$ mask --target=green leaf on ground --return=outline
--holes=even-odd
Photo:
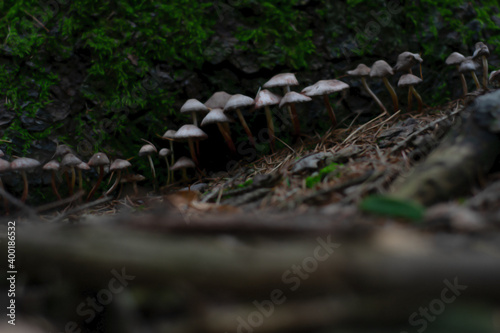
[[[360,209],[365,212],[394,217],[398,217],[408,219],[414,221],[419,221],[423,218],[425,211],[424,207],[414,202],[395,198],[387,196],[374,195],[366,198],[360,203]]]

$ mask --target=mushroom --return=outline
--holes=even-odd
[[[63,167],[67,167],[71,168],[72,175],[70,189],[69,187],[69,191],[70,197],[73,193],[76,181],[76,176],[75,167],[81,163],[82,163],[82,161],[72,153],[69,153],[65,154],[62,160],[61,164]]]
[[[262,86],[266,89],[277,87],[283,88],[283,95],[284,95],[291,91],[289,86],[295,86],[300,84],[293,73],[282,73],[274,76]],[[288,105],[288,109],[294,128],[294,135],[296,138],[300,137],[300,125],[297,114],[295,109]]]
[[[194,142],[204,140],[208,138],[207,134],[199,128],[197,126],[188,124],[189,125],[183,125],[176,133],[174,138],[177,140],[187,141],[189,145],[191,156],[196,165],[200,165],[199,164],[194,148]]]
[[[173,142],[175,141],[175,137],[176,131],[174,130],[167,130],[162,137],[164,139],[165,139],[169,140],[171,156],[171,163],[173,166],[174,162],[174,157]],[[172,175],[173,178],[173,172],[169,171]]]
[[[347,71],[347,74],[354,77],[360,77],[364,88],[367,92],[375,101],[385,114],[386,112],[387,114],[387,110],[385,107],[376,95],[369,87],[367,83],[365,78],[369,76],[370,74],[371,69],[367,66],[364,64],[360,64],[353,70]]]
[[[178,170],[182,170],[182,177],[184,181],[188,181],[189,180],[187,176],[186,169],[191,168],[195,168],[195,164],[192,160],[188,158],[183,156],[184,157],[179,158],[173,166],[172,166],[171,170],[173,171]]]
[[[110,171],[117,171],[117,175],[116,179],[114,183],[111,187],[105,194],[105,196],[106,196],[113,192],[121,181],[121,176],[122,170],[123,170],[131,166],[131,164],[129,161],[121,159],[116,159],[110,166]]]
[[[240,110],[242,108],[249,107],[255,104],[254,100],[250,97],[240,94],[235,94],[228,100],[224,108],[224,112],[235,110],[238,117],[248,137],[251,144],[255,147],[255,140]]]
[[[205,117],[201,123],[202,128],[203,127],[210,124],[217,124],[218,127],[227,145],[233,154],[236,154],[236,149],[233,141],[230,134],[223,126],[222,124],[232,122],[233,120],[224,114],[223,110],[219,108],[211,110]]]
[[[394,73],[391,67],[386,61],[382,60],[377,60],[372,66],[370,72],[370,77],[381,78],[383,81],[386,88],[390,93],[394,108],[394,112],[399,111],[398,98],[394,89],[390,83],[387,78],[388,76],[392,76]]]
[[[337,92],[345,90],[349,88],[349,85],[341,81],[333,79],[334,80],[321,80],[317,82],[313,85],[307,87],[303,89],[301,93],[309,97],[318,96],[323,96],[324,103],[326,107],[332,123],[332,128],[335,128],[337,124],[337,121],[332,107],[330,103],[328,95]]]
[[[290,91],[285,94],[281,100],[279,106],[281,109],[283,106],[287,106],[291,109],[292,114],[297,114],[295,106],[295,103],[300,103],[309,102],[313,99],[309,97],[299,93],[292,91]],[[299,128],[298,129],[298,133],[300,136],[300,124],[298,124]]]
[[[104,176],[104,166],[109,165],[110,162],[106,154],[101,152],[98,152],[92,156],[88,163],[89,167],[99,167],[99,177],[97,183],[96,183],[87,197],[87,201],[91,198],[101,183]]]
[[[500,70],[495,70],[497,71],[492,71],[489,76],[489,82],[492,84],[496,84],[497,86],[500,81]]]
[[[212,109],[220,108],[223,109],[228,101],[232,96],[232,95],[227,93],[223,91],[219,91],[219,92],[214,93],[204,104],[207,108]]]
[[[54,193],[59,200],[63,199],[62,198],[58,192],[56,184],[56,173],[60,168],[60,164],[57,160],[52,160],[48,162],[43,166],[43,170],[51,171],[51,186]]]
[[[471,57],[466,57],[462,62],[459,67],[459,72],[463,73],[468,72],[470,72],[473,78],[476,85],[477,90],[480,90],[481,88],[479,81],[476,74],[475,73],[476,68],[477,70],[478,65],[473,61]]]
[[[153,177],[154,181],[154,189],[156,192],[156,174],[153,162],[151,156],[151,155],[156,154],[158,152],[156,148],[151,144],[146,144],[141,147],[138,154],[140,156],[147,156],[152,172]]]
[[[7,161],[3,159],[0,159],[0,175],[11,170],[10,162]],[[10,213],[8,200],[4,197],[3,200],[4,204],[4,208],[7,215]],[[5,188],[2,180],[0,176],[0,188],[5,191]],[[5,156],[4,155],[2,151],[0,150],[2,156],[0,156],[1,157]]]
[[[408,111],[410,111],[411,107],[411,98],[412,94],[417,98],[418,104],[419,105],[418,109],[420,113],[422,110],[423,104],[422,100],[420,96],[413,86],[422,82],[422,79],[412,74],[405,74],[400,77],[400,78],[398,82],[398,87],[409,87],[408,96]]]
[[[64,144],[63,144],[56,146],[56,150],[54,155],[53,158],[56,157],[60,157],[65,155],[69,153],[73,153],[71,148],[68,146]]]
[[[172,154],[172,152],[170,149],[166,148],[162,148],[159,152],[159,156],[164,158],[167,166],[168,171],[167,180],[167,185],[170,184],[170,174],[171,176],[170,164],[168,160],[168,156]]]
[[[274,125],[271,112],[269,106],[279,104],[281,97],[272,93],[268,89],[264,89],[259,91],[255,99],[255,109],[259,109],[263,107],[265,108],[265,111],[270,138],[271,149],[274,153],[275,149],[275,132]]]
[[[78,170],[79,188],[80,191],[83,191],[83,183],[82,170],[90,170],[90,166],[86,163],[82,161],[81,163],[76,166],[76,167]]]
[[[192,115],[193,121],[193,125],[198,126],[197,113],[200,112],[205,112],[205,113],[209,112],[209,109],[204,105],[196,99],[188,99],[181,108],[180,111],[182,113],[191,113]]]
[[[412,70],[411,69],[414,65],[419,64],[420,66],[420,73],[422,78],[422,69],[421,64],[423,60],[419,54],[413,53],[407,51],[402,53],[398,56],[396,65],[392,69],[397,72],[402,71],[407,71],[411,74],[412,74]]]
[[[452,52],[447,58],[445,62],[446,64],[450,66],[455,65],[460,76],[462,85],[463,93],[465,96],[468,92],[467,83],[466,84],[465,76],[459,71],[460,65],[466,58],[461,54],[457,52]]]
[[[482,42],[477,42],[475,45],[475,50],[472,57],[475,60],[479,58],[480,57],[482,61],[483,73],[483,85],[484,89],[488,89],[488,62],[487,58],[489,57],[490,53],[490,52],[487,46]]]
[[[123,175],[121,180],[120,183],[132,183],[135,196],[137,196],[138,195],[137,182],[144,181],[146,178],[143,176],[139,174],[129,174],[127,175]],[[118,196],[119,197],[120,197],[121,191],[120,189]]]
[[[39,166],[40,166],[40,162],[36,160],[31,158],[27,158],[23,157],[24,158],[19,158],[13,161],[10,166],[13,171],[18,171],[20,172],[24,182],[24,187],[21,199],[22,202],[25,202],[28,196],[28,182],[26,172],[32,171],[34,169]]]

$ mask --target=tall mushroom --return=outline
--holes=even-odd
[[[283,95],[291,91],[289,86],[295,86],[300,84],[293,73],[282,73],[274,76],[268,81],[264,83],[263,88],[268,89],[276,87],[279,87],[283,89]],[[289,112],[294,128],[294,135],[296,138],[300,137],[300,124],[296,110],[289,106],[287,108]]]
[[[489,80],[490,84],[494,84],[496,87],[500,81],[500,70],[495,70],[490,73]]]
[[[271,112],[269,107],[273,105],[279,104],[281,97],[272,93],[268,89],[264,89],[259,91],[255,99],[255,109],[259,109],[264,107],[265,109],[266,118],[269,132],[270,140],[270,144],[272,152],[276,151],[275,150],[275,132],[274,125]]]
[[[138,154],[141,157],[146,156],[148,159],[152,173],[153,177],[154,186],[154,190],[156,191],[157,185],[156,178],[156,174],[154,166],[151,155],[156,154],[158,152],[156,148],[151,144],[146,144],[141,147]]]
[[[168,160],[168,156],[172,154],[172,152],[170,149],[166,148],[162,148],[159,152],[159,156],[164,158],[167,166],[168,171],[167,172],[167,185],[170,184],[171,172],[170,168],[170,164]]]
[[[217,124],[218,128],[222,135],[228,147],[234,155],[236,153],[236,149],[233,141],[230,134],[223,126],[222,124],[234,121],[226,115],[221,108],[217,108],[211,110],[205,117],[201,123],[201,127],[212,124]]]
[[[392,99],[395,113],[399,110],[398,98],[394,89],[386,77],[391,76],[394,74],[392,67],[384,60],[377,60],[372,66],[370,72],[370,77],[381,78],[383,81],[386,88],[390,94]]]
[[[347,71],[347,74],[354,77],[360,77],[361,79],[362,84],[364,88],[367,92],[374,100],[384,113],[387,113],[387,109],[385,107],[376,95],[369,87],[366,81],[366,76],[367,78],[370,74],[371,69],[367,66],[366,65],[361,63],[353,70]]]
[[[209,112],[209,109],[204,105],[196,99],[188,99],[181,108],[180,111],[182,113],[191,113],[192,115],[193,121],[193,125],[198,126],[197,113],[201,113],[201,112],[205,113]]]
[[[481,58],[483,70],[483,86],[485,90],[488,89],[488,62],[487,58],[489,57],[490,53],[490,52],[487,46],[482,42],[477,42],[475,45],[475,50],[472,57],[475,60],[479,60],[479,58]]]
[[[101,183],[104,176],[104,167],[110,163],[110,162],[106,154],[101,152],[98,152],[92,156],[88,163],[89,167],[99,167],[99,177],[96,183],[87,197],[87,201],[91,198]]]
[[[250,107],[254,105],[255,101],[250,97],[240,94],[235,94],[228,100],[224,108],[224,112],[235,110],[238,117],[248,137],[251,144],[255,147],[255,140],[241,112],[240,108]]]
[[[312,85],[307,87],[303,89],[301,93],[306,95],[310,97],[317,96],[323,96],[324,103],[326,107],[332,123],[332,128],[335,128],[337,125],[337,121],[332,107],[329,100],[329,94],[349,89],[349,85],[339,80],[334,79],[332,80],[321,80]]]
[[[24,183],[24,187],[21,199],[22,202],[25,202],[28,196],[28,182],[26,172],[32,171],[32,170],[41,165],[39,161],[31,158],[27,158],[23,157],[24,158],[19,158],[11,162],[11,170],[20,172]]]
[[[73,193],[76,181],[76,176],[75,167],[81,163],[82,163],[82,161],[72,153],[69,153],[65,154],[60,164],[64,167],[69,167],[71,170],[72,175],[71,182],[69,190],[69,196],[73,195]]]
[[[184,181],[188,181],[189,180],[187,176],[186,169],[191,168],[195,168],[195,164],[192,160],[188,158],[183,156],[184,157],[179,158],[173,166],[172,166],[171,170],[173,171],[178,170],[182,170],[182,177]]]
[[[476,73],[475,75],[475,70],[476,70],[478,66],[472,59],[472,57],[466,57],[462,62],[459,67],[459,70],[461,73],[470,72],[471,75],[476,85],[477,90],[481,90],[481,86],[478,79]]]
[[[129,161],[121,159],[116,159],[110,166],[110,171],[117,171],[117,175],[116,179],[114,183],[111,187],[105,194],[106,196],[112,193],[117,187],[121,180],[122,169],[123,170],[131,166],[131,164]]]
[[[189,147],[192,159],[198,167],[199,163],[195,151],[194,146],[194,142],[196,142],[207,139],[209,137],[206,133],[196,126],[187,124],[189,125],[183,125],[176,133],[174,138],[177,140],[186,141],[188,142]]]
[[[418,108],[419,112],[421,112],[422,111],[423,103],[422,99],[416,90],[415,91],[414,85],[418,84],[422,82],[422,79],[412,74],[405,74],[400,77],[400,78],[398,82],[398,87],[409,87],[408,96],[408,111],[410,111],[411,107],[411,99],[412,93],[417,99],[419,107]]]
[[[79,188],[80,191],[83,191],[83,182],[82,171],[85,170],[90,170],[90,166],[86,163],[84,162],[79,163],[76,167],[78,170]]]
[[[43,166],[43,170],[50,171],[51,171],[51,186],[54,193],[59,200],[61,200],[62,199],[57,189],[56,182],[56,173],[60,168],[60,164],[57,160],[52,160],[48,162]]]
[[[461,54],[457,52],[453,52],[447,57],[446,62],[445,60],[446,65],[452,66],[455,65],[460,76],[462,85],[463,93],[464,97],[468,92],[467,83],[466,84],[465,76],[459,71],[460,65],[466,58]]]
[[[175,164],[174,163],[174,155],[173,142],[175,141],[175,137],[176,131],[174,130],[167,130],[162,137],[164,139],[170,140],[169,141],[171,156],[171,165]],[[170,172],[169,176],[170,178],[170,173],[173,179],[173,173],[172,171],[168,171]]]
[[[146,178],[143,176],[139,174],[125,174],[127,175],[122,175],[122,179],[121,179],[120,183],[132,183],[135,196],[139,195],[138,194],[137,182],[144,181]],[[121,192],[121,188],[118,194],[118,197],[120,197]]]
[[[291,92],[286,93],[281,100],[279,106],[281,108],[285,106],[292,110],[292,114],[297,114],[296,108],[295,105],[297,103],[303,103],[312,101],[312,98],[309,97],[299,93],[293,91],[289,91]],[[300,123],[299,125],[298,133],[300,136]]]

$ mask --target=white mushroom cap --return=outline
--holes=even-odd
[[[64,144],[62,144],[57,146],[56,151],[54,155],[54,157],[64,156],[65,155],[69,153],[72,153],[72,151],[70,147]]]
[[[248,107],[254,105],[255,101],[250,97],[240,94],[235,94],[229,99],[224,108],[224,111],[230,111],[241,108]]]
[[[67,166],[72,167],[76,166],[82,162],[80,159],[73,154],[72,153],[69,153],[65,154],[61,162],[62,167],[63,166]]]
[[[281,108],[286,105],[293,103],[302,103],[312,101],[312,98],[309,97],[299,93],[292,91],[290,91],[283,97],[279,105],[280,109]]]
[[[10,170],[11,169],[10,162],[6,161],[7,160],[0,159],[0,173],[6,172]]]
[[[394,74],[393,70],[389,64],[386,61],[382,60],[377,60],[372,66],[370,72],[370,77],[383,78]]]
[[[129,161],[121,159],[117,159],[113,161],[113,162],[110,166],[110,171],[121,170],[125,169],[131,166],[131,164]]]
[[[176,131],[171,129],[169,130],[167,130],[162,137],[162,138],[169,139],[174,139],[176,134]]]
[[[262,89],[264,90],[260,90],[255,99],[255,109],[259,109],[265,106],[267,106],[279,104],[281,97],[275,94],[266,89]]]
[[[490,83],[495,81],[499,81],[500,79],[500,70],[495,70],[497,71],[492,71],[489,76],[489,81]]]
[[[213,109],[206,115],[201,123],[201,126],[205,126],[210,124],[219,123],[226,123],[234,121],[224,113],[222,109],[218,108],[214,108],[216,109]]]
[[[474,71],[478,68],[478,64],[473,61],[471,57],[466,57],[466,59],[460,64],[459,68],[459,72],[463,73],[467,72]]]
[[[233,96],[223,91],[220,91],[215,93],[203,104],[208,108],[211,109],[220,108],[224,108],[229,99]]]
[[[191,124],[186,124],[181,127],[176,133],[174,139],[179,140],[189,140],[187,139],[203,140],[208,138],[208,135],[202,130],[196,126],[195,126]]]
[[[485,57],[489,57],[490,53],[489,49],[488,49],[487,45],[482,42],[477,42],[475,45],[475,50],[473,54],[472,58],[475,59],[484,55]]]
[[[176,161],[176,163],[169,169],[173,171],[181,169],[191,168],[195,168],[195,163],[189,158],[183,156]]]
[[[302,90],[302,94],[304,94],[309,97],[326,95],[341,91],[349,88],[349,85],[339,80],[334,79],[332,80],[321,80],[312,85],[307,87]]]
[[[157,153],[157,149],[154,146],[150,144],[146,144],[141,147],[138,154],[139,156],[143,156],[152,155]]]
[[[31,158],[27,158],[23,157],[24,158],[19,158],[13,161],[10,165],[12,170],[15,171],[22,171],[22,170],[26,171],[30,171],[41,165],[39,161],[36,160]]]
[[[106,154],[101,152],[98,152],[92,156],[88,163],[89,166],[93,167],[97,166],[101,166],[108,165],[110,162]]]
[[[347,71],[347,74],[351,76],[362,77],[371,75],[370,74],[371,69],[367,66],[366,65],[361,63],[353,70]]]
[[[447,58],[445,62],[448,65],[458,65],[463,62],[466,58],[461,54],[457,52],[452,52]]]
[[[126,183],[137,182],[142,181],[146,179],[143,175],[137,174],[124,174],[126,175],[122,175],[122,177],[120,181],[120,183]]]
[[[263,88],[271,88],[276,87],[293,86],[300,84],[293,73],[282,73],[274,76],[268,81],[263,85]]]
[[[181,113],[200,112],[209,112],[209,109],[204,105],[196,99],[188,99],[181,108],[180,111]]]
[[[171,153],[172,153],[170,149],[166,148],[162,148],[159,152],[159,156],[161,157],[165,157],[171,155]]]
[[[419,54],[406,51],[400,54],[397,59],[397,62],[393,69],[395,71],[407,71],[412,67],[417,64],[423,62],[423,60]]]
[[[405,74],[401,76],[398,82],[398,87],[404,87],[418,84],[422,82],[422,79],[412,74]]]
[[[81,170],[90,170],[90,166],[86,163],[84,162],[82,162],[75,167]]]

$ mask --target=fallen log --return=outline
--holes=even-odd
[[[419,164],[408,173],[402,175],[395,181],[389,194],[400,199],[412,200],[427,206],[462,195],[470,191],[472,185],[476,183],[477,179],[488,172],[491,168],[500,151],[500,144],[498,124],[500,120],[500,90],[478,97],[475,101],[462,115],[440,144],[423,162]]]

